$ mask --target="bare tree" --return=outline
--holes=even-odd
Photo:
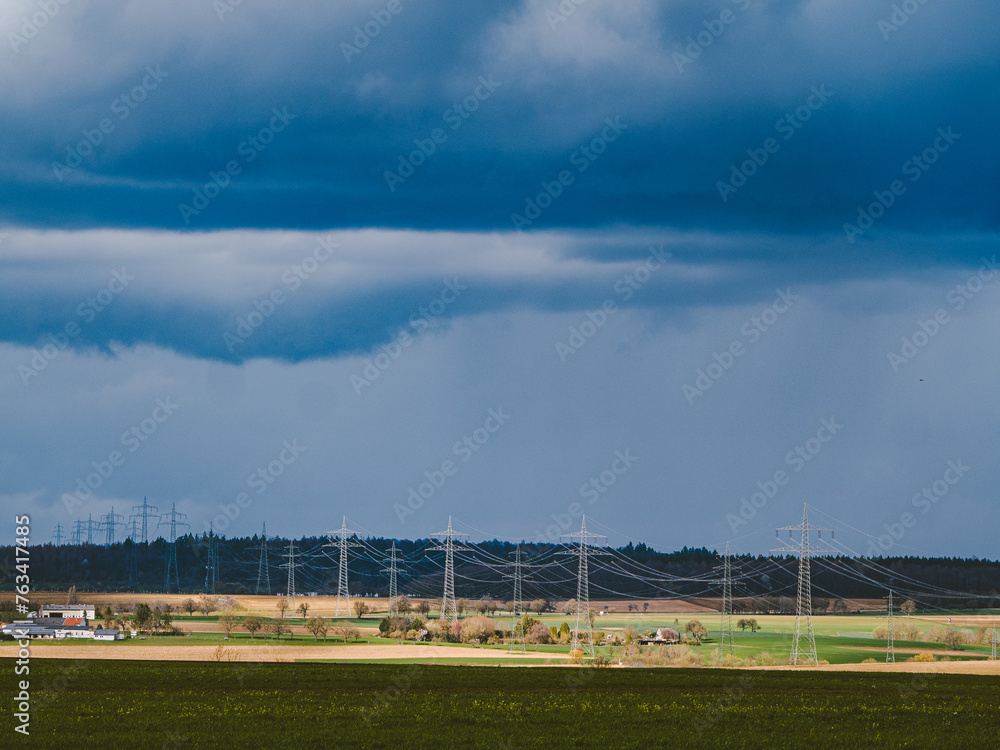
[[[412,608],[412,604],[408,596],[397,596],[395,602],[395,607],[397,612],[401,614],[406,614],[410,612]]]
[[[306,622],[306,627],[314,636],[314,640],[318,640],[318,638],[321,634],[326,640],[327,632],[327,626],[326,621],[321,617],[317,616],[310,619]]]
[[[304,620],[307,616],[307,613],[311,605],[307,602],[301,602],[298,607],[298,610]]]
[[[197,604],[192,598],[188,598],[181,602],[181,606],[182,610],[187,612],[190,617],[193,613],[199,608]]]
[[[426,600],[422,600],[417,603],[416,608],[417,612],[424,616],[426,618],[429,614],[431,610],[431,604]]]
[[[358,599],[353,602],[352,606],[356,615],[358,619],[362,619],[366,613],[370,611],[369,605],[361,599]]]
[[[216,597],[208,595],[204,595],[198,598],[197,607],[198,611],[202,612],[203,615],[207,616],[212,612],[217,610],[218,606],[218,600]]]
[[[240,618],[235,614],[231,612],[227,612],[220,615],[218,622],[219,621],[226,633],[227,637],[231,636],[233,630],[240,622]]]
[[[289,603],[288,599],[284,596],[279,596],[276,602],[275,608],[279,610],[283,619],[285,617],[285,613],[289,607]]]
[[[643,612],[646,613],[648,612],[649,606],[649,602],[644,602],[643,605]]]
[[[529,607],[531,611],[539,615],[545,612],[548,608],[549,604],[546,600],[542,599],[536,599],[531,602]]]
[[[251,636],[252,641],[255,637],[255,633],[261,629],[263,625],[263,621],[261,617],[254,615],[243,617],[241,625]]]
[[[286,634],[290,634],[290,627],[282,620],[272,620],[267,625],[267,631],[275,636],[275,638],[280,640],[281,635]]]
[[[914,601],[910,600],[905,600],[900,607],[900,611],[905,614],[909,617],[913,615],[916,610],[916,605]]]

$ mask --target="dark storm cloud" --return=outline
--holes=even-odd
[[[244,3],[220,20],[208,2],[114,9],[80,1],[66,7],[18,51],[8,50],[0,155],[10,171],[0,188],[0,212],[12,223],[70,228],[108,226],[180,229],[382,227],[468,230],[509,229],[565,170],[573,180],[525,229],[589,227],[620,224],[834,233],[898,179],[908,188],[875,227],[933,231],[996,228],[998,143],[993,131],[1000,107],[996,98],[998,33],[986,1],[954,6],[928,2],[892,32],[878,25],[893,16],[889,4],[745,1],[669,3],[490,3],[400,3],[388,3],[306,4],[294,11],[276,3]],[[933,147],[941,127],[959,137],[926,168],[906,173],[907,162]],[[718,187],[755,154],[768,160],[731,193]],[[608,119],[622,124],[613,141],[600,142]],[[10,12],[5,26],[16,33],[21,16]],[[763,150],[770,137],[778,150]]]

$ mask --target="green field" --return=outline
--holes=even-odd
[[[537,748],[719,748],[780,750],[784,748],[995,748],[1000,704],[995,678],[973,676],[666,669],[466,667],[371,664],[246,664],[79,661],[77,673],[49,704],[32,715],[30,741],[9,733],[5,746],[97,748],[135,747],[166,748],[258,747],[263,748]],[[75,663],[62,660],[34,660],[30,666],[34,705],[46,702],[42,688]]]

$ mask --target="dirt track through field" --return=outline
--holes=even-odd
[[[255,645],[228,645],[224,647],[228,656],[238,657],[224,660],[247,662],[289,662],[305,659],[429,659],[453,658],[457,659],[522,658],[529,662],[547,659],[565,660],[566,655],[557,653],[538,653],[512,654],[505,650],[452,648],[427,645],[283,645]],[[212,645],[177,646],[116,643],[80,645],[68,644],[44,644],[36,641],[31,644],[31,658],[82,659],[105,659],[183,661],[213,661],[219,647]],[[0,657],[16,657],[17,644],[2,644],[0,648]]]

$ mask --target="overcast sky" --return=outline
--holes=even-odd
[[[67,4],[11,1],[0,10],[0,414],[0,498],[9,513],[30,513],[36,543],[113,510],[126,518],[144,496],[163,513],[175,505],[196,532],[300,536],[348,526],[375,535],[418,539],[454,523],[474,539],[555,540],[581,523],[619,545],[632,540],[670,551],[686,544],[762,554],[775,545],[774,528],[798,523],[807,501],[813,523],[836,529],[841,548],[866,553],[879,535],[884,553],[996,557],[1000,270],[999,26],[992,2],[903,3],[821,0],[422,2],[306,2],[181,0],[106,4],[75,0]]]

